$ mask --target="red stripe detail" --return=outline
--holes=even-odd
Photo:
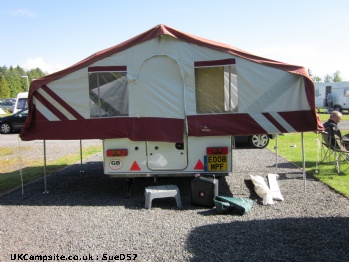
[[[316,114],[315,112],[315,115],[313,111],[293,111],[291,112],[279,112],[279,115],[285,119],[297,132],[305,132],[312,131],[316,130],[316,127],[318,127],[318,119]]]
[[[43,88],[42,89],[48,93],[53,99],[63,107],[71,114],[77,119],[85,119],[75,110],[67,103],[60,97],[49,88],[49,87],[45,85],[41,87]],[[49,106],[51,107],[47,107],[51,110],[55,110],[51,108],[54,106]]]
[[[36,98],[38,100],[47,108],[58,118],[61,120],[68,120],[68,118],[60,111],[44,98],[40,93],[36,92],[34,95]],[[37,107],[36,110],[38,111]]]
[[[127,70],[127,66],[97,66],[93,67],[88,67],[88,72],[126,72]]]
[[[204,61],[200,61],[194,62],[194,66],[196,67],[213,66],[218,66],[234,64],[236,63],[235,60],[236,59],[224,59],[222,60],[218,60]]]
[[[287,133],[288,131],[268,113],[261,113],[278,129],[278,131],[279,129],[281,133]]]
[[[187,116],[188,124],[189,136],[215,136],[228,135],[237,136],[259,134],[268,134],[249,114],[239,113],[241,114],[221,114]],[[318,122],[316,116],[312,110],[307,111],[277,112],[296,132],[304,132],[317,130],[317,126]],[[285,134],[289,132],[283,128],[279,128],[284,131]]]
[[[34,118],[30,124],[30,127],[26,128],[21,134],[21,138],[24,140],[67,140],[90,139],[126,138],[135,141],[159,141],[179,143],[183,142],[184,126],[184,119],[156,118],[141,118],[121,117],[119,118],[107,118],[93,119],[54,121],[38,121]]]
[[[36,109],[35,110],[35,121],[32,122],[34,123],[42,121],[48,121],[48,120],[41,112]]]

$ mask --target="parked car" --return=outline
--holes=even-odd
[[[11,114],[13,111],[16,100],[15,98],[9,98],[1,102],[0,107],[4,110],[6,110],[10,112]]]
[[[7,134],[12,132],[21,130],[24,125],[25,122],[28,115],[28,109],[24,109],[12,115],[7,116],[3,117],[0,117],[0,130],[3,134]]]
[[[270,139],[276,137],[273,135],[267,135],[263,134],[265,135],[261,135],[243,136],[236,136],[235,139],[235,143],[248,143],[251,147],[256,148],[265,148],[269,143]]]

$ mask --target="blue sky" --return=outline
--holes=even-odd
[[[291,1],[281,0],[252,0],[248,1],[222,0],[178,0],[174,1],[158,0],[121,0],[0,0],[0,66],[20,66],[26,69],[38,67],[50,73],[63,69],[101,50],[113,46],[145,31],[159,24],[164,24],[185,32],[240,48],[254,54],[287,63],[304,66],[311,69],[314,74],[322,77],[326,74],[332,75],[336,70],[340,70],[343,81],[349,81],[349,19],[348,15],[349,0],[295,0]]]

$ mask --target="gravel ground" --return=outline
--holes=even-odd
[[[127,183],[125,179],[110,179],[103,174],[102,156],[98,154],[86,160],[83,166],[85,172],[80,172],[80,165],[76,164],[47,177],[48,194],[43,194],[44,188],[43,179],[24,187],[24,195],[20,189],[0,197],[1,210],[0,215],[0,261],[11,261],[15,254],[26,254],[34,256],[76,256],[70,261],[117,261],[117,255],[129,254],[132,259],[137,255],[135,261],[349,261],[349,199],[333,191],[320,182],[307,175],[305,192],[302,171],[283,159],[279,158],[278,172],[280,189],[285,200],[270,206],[263,206],[260,199],[254,193],[249,175],[260,175],[264,177],[269,173],[276,173],[275,164],[275,155],[268,150],[238,149],[233,151],[234,161],[234,172],[229,176],[219,180],[219,195],[249,198],[255,202],[251,212],[241,216],[231,214],[220,215],[213,209],[191,205],[190,183],[192,178],[173,178],[159,179],[156,184],[175,184],[180,188],[183,208],[177,209],[174,199],[154,199],[151,211],[144,209],[144,187],[155,184],[152,178],[140,178],[135,180],[130,199],[126,199]]]

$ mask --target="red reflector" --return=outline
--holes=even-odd
[[[218,154],[228,154],[228,147],[210,147],[206,149],[206,151],[207,155]]]
[[[128,150],[126,149],[108,149],[106,152],[107,157],[122,156],[127,156],[128,154]]]

